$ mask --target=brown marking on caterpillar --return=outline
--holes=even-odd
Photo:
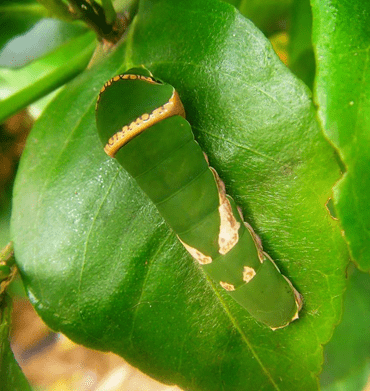
[[[212,258],[209,256],[205,255],[197,249],[190,246],[184,242],[178,237],[179,241],[182,243],[185,248],[196,261],[201,265],[203,265],[212,263]]]
[[[104,150],[109,156],[114,157],[115,153],[125,144],[151,126],[171,116],[179,115],[185,118],[185,110],[175,89],[172,95],[168,102],[158,108],[154,109],[150,114],[145,113],[140,117],[127,126],[126,125],[119,131],[109,139],[104,149]],[[135,76],[135,80],[137,75],[130,75]]]
[[[332,219],[338,221],[339,219],[332,213],[335,213],[335,210],[333,206],[330,205],[333,204],[333,200],[332,197],[329,197],[325,204],[325,207],[327,211]]]
[[[295,297],[295,301],[297,305],[297,310],[291,321],[293,321],[299,318],[299,312],[301,309],[303,305],[303,298],[301,294],[297,291],[291,282],[287,277],[283,275],[283,276],[286,280],[290,286],[293,291]]]
[[[211,167],[210,167],[215,179],[218,189],[220,203],[219,207],[220,219],[220,228],[218,240],[219,250],[220,254],[224,255],[230,251],[237,243],[239,239],[238,231],[240,227],[240,223],[236,220],[232,210],[231,204],[226,196],[226,193],[224,184],[219,177],[216,171]]]
[[[246,222],[244,222],[245,227],[247,228],[255,244],[260,262],[263,263],[266,254],[263,250],[261,239],[259,237],[254,231],[252,227]]]
[[[299,311],[301,310],[303,303],[303,298],[300,293],[296,290],[290,281],[286,276],[282,275],[288,283],[292,290],[294,295],[296,304],[297,306],[297,310],[291,320],[288,321],[285,325],[274,328],[273,327],[269,327],[274,331],[278,329],[283,328],[289,325],[290,323],[299,318]]]
[[[253,268],[246,266],[244,266],[243,273],[243,281],[245,281],[247,283],[251,281],[254,277],[256,274],[255,270]]]
[[[237,204],[237,209],[240,217],[243,222],[244,222],[244,218],[242,210],[240,206],[238,205]]]
[[[119,79],[124,80],[142,80],[148,82],[152,84],[162,84],[151,77],[143,76],[144,75],[128,74],[122,74],[118,76],[116,76],[110,80],[116,81],[119,77]],[[117,78],[116,80],[113,79]]]
[[[99,102],[100,102],[101,95],[105,90],[106,89],[105,84],[104,85],[101,89],[99,93],[97,101],[95,105],[95,110],[97,110]]]
[[[231,291],[235,291],[235,288],[233,284],[230,284],[226,282],[221,281],[219,282],[221,286],[221,287],[225,289],[225,290],[230,292]]]

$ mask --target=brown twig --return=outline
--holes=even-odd
[[[5,291],[8,286],[14,278],[17,273],[17,268],[15,264],[13,244],[11,241],[5,248],[0,251],[0,266],[4,267],[9,268],[9,272],[4,278],[0,280],[0,302],[2,299],[1,295],[5,292]]]

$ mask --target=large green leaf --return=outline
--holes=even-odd
[[[325,362],[321,378],[321,385],[335,387],[335,384],[348,381],[349,385],[354,382],[367,380],[370,373],[370,329],[369,325],[370,313],[370,277],[368,273],[363,273],[357,270],[351,270],[351,275],[345,295],[342,321],[336,329],[331,340],[324,350],[325,356]],[[359,390],[363,388],[356,388]]]
[[[313,27],[313,38],[318,63],[316,89],[316,98],[319,108],[319,115],[326,135],[335,146],[345,166],[346,172],[343,178],[335,188],[335,202],[338,215],[341,220],[353,258],[363,270],[370,270],[370,209],[363,206],[370,203],[369,193],[370,183],[369,171],[370,167],[370,151],[368,147],[370,140],[370,94],[369,61],[370,29],[370,2],[359,0],[313,0],[313,7],[314,22]]]
[[[229,5],[212,0],[193,0],[178,4],[176,0],[143,2],[123,45],[100,65],[83,73],[62,91],[33,129],[23,156],[15,187],[12,230],[17,260],[30,298],[39,313],[52,328],[62,331],[74,340],[95,348],[114,351],[152,376],[191,390],[285,390],[315,390],[322,357],[321,343],[327,342],[339,317],[347,255],[337,222],[330,217],[325,206],[339,172],[332,150],[320,133],[308,89],[279,61],[270,44],[256,28]],[[266,249],[302,294],[305,302],[300,319],[288,327],[274,332],[254,320],[226,294],[206,278],[165,224],[153,205],[115,161],[105,156],[96,133],[94,107],[98,91],[106,80],[121,71],[144,63],[158,77],[172,84],[178,89],[196,137],[225,182],[228,191],[242,207],[244,214],[261,236]]]

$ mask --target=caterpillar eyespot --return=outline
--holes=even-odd
[[[225,187],[214,169],[209,166],[203,152],[194,138],[190,124],[185,119],[185,110],[177,93],[172,86],[157,79],[145,68],[132,68],[122,75],[116,76],[103,85],[98,98],[96,108],[96,119],[98,132],[106,153],[115,158],[134,179],[153,202],[167,223],[173,230],[186,249],[208,275],[256,319],[272,329],[282,328],[297,318],[302,305],[302,298],[287,278],[281,274],[274,262],[263,250],[260,240],[249,225],[244,222],[233,199],[225,193]]]

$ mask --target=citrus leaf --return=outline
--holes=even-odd
[[[370,167],[370,154],[368,146],[370,141],[369,127],[370,123],[370,82],[368,77],[370,34],[370,3],[357,0],[333,1],[329,0],[321,1],[313,0],[313,39],[318,63],[316,87],[316,100],[319,107],[319,114],[325,134],[337,149],[346,171],[341,181],[336,185],[334,199],[338,216],[341,220],[350,249],[352,257],[362,270],[370,270],[370,209],[362,207],[370,202],[369,195],[370,179],[368,174]]]
[[[370,308],[369,295],[370,297],[370,277],[368,273],[363,273],[352,268],[346,292],[344,298],[344,309],[341,322],[335,330],[332,338],[324,350],[325,356],[325,362],[321,378],[321,385],[329,387],[330,384],[335,388],[335,384],[341,381],[349,381],[350,383],[354,380],[366,381],[368,377],[365,373],[370,374],[369,360],[370,356],[370,332],[369,328]],[[363,388],[359,386],[358,390]]]
[[[114,351],[153,377],[192,390],[296,390],[298,383],[302,389],[315,390],[322,358],[321,343],[326,343],[339,316],[347,255],[338,224],[328,213],[325,206],[339,172],[332,150],[321,134],[308,90],[280,61],[263,35],[231,6],[221,2],[193,0],[181,5],[173,1],[143,1],[124,42],[105,62],[82,74],[65,88],[48,108],[32,131],[23,157],[15,186],[12,231],[18,263],[31,300],[42,317],[52,328],[62,331],[74,340],[94,348]],[[244,215],[261,236],[265,248],[302,294],[305,302],[300,319],[285,329],[273,331],[257,323],[225,293],[207,279],[165,224],[153,205],[115,161],[105,156],[96,132],[94,110],[97,95],[104,82],[121,71],[143,64],[158,77],[177,87],[196,137],[224,181],[228,192],[241,205]]]

